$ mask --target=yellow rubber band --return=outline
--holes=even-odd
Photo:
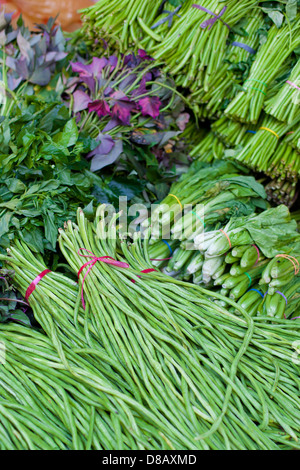
[[[169,196],[171,196],[176,199],[179,204],[181,208],[182,210],[183,208],[183,207],[180,201],[177,196],[173,194],[169,194]]]
[[[267,130],[268,131],[277,137],[278,140],[280,138],[278,134],[274,131],[266,127],[260,127],[259,129],[263,130]]]

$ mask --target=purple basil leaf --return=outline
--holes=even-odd
[[[159,108],[161,104],[161,102],[157,96],[146,96],[146,97],[139,99],[138,103],[141,110],[143,116],[149,115],[153,118],[157,118],[159,115]]]
[[[92,102],[91,98],[84,92],[80,90],[78,90],[73,93],[73,113],[75,113],[75,114],[80,111],[87,109],[90,102],[91,103]]]
[[[8,88],[13,91],[19,86],[23,79],[22,78],[22,77],[15,78],[10,75],[9,74],[7,78],[8,82]]]
[[[0,45],[1,47],[5,46],[6,42],[6,35],[4,30],[0,31]]]
[[[33,56],[33,50],[30,45],[30,44],[22,35],[20,31],[19,32],[17,38],[17,43],[18,45],[22,56],[26,58],[28,63],[32,60]]]
[[[53,62],[51,61],[57,62],[64,59],[68,54],[64,52],[53,51],[46,53],[45,61],[48,62]]]
[[[31,76],[30,75],[29,81],[34,84],[40,85],[41,86],[45,86],[50,82],[51,78],[51,73],[49,68],[41,68],[39,69],[35,69]]]
[[[27,58],[23,57],[16,61],[15,62],[15,70],[18,75],[25,79],[28,79],[29,77],[29,72],[27,64],[26,59]]]
[[[110,114],[110,108],[108,104],[105,100],[96,100],[91,103],[88,104],[88,108],[89,112],[96,112],[100,118],[102,117]]]
[[[8,33],[6,39],[6,43],[8,44],[15,40],[17,36],[17,31],[12,31]]]

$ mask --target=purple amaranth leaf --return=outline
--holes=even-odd
[[[112,137],[108,134],[99,133],[98,138],[97,136],[96,141],[100,142],[100,143],[93,151],[89,153],[88,157],[96,155],[97,153],[105,155],[109,154],[113,148],[115,144],[115,143]]]
[[[101,59],[94,57],[92,63],[88,65],[86,65],[80,62],[72,63],[71,61],[71,65],[73,72],[78,72],[82,81],[87,84],[87,85],[93,94],[95,91],[96,79],[99,78],[101,72],[104,67],[108,64],[108,60],[105,58],[101,58]]]
[[[99,78],[98,79],[98,90],[103,89],[103,93],[105,97],[106,96],[111,95],[114,90],[108,85],[107,84],[108,80],[105,78],[101,77]]]
[[[6,66],[11,69],[15,71],[16,71],[16,65],[17,59],[8,56],[6,59]]]
[[[96,112],[100,118],[107,115],[110,115],[110,108],[108,104],[105,100],[96,100],[88,104],[88,108],[89,112]]]
[[[133,73],[134,74],[131,74],[126,77],[119,83],[118,88],[121,90],[125,90],[134,83],[137,77],[137,75]]]
[[[62,75],[62,81],[65,87],[65,90],[69,93],[73,93],[73,92],[76,88],[80,82],[80,81],[79,77],[74,77],[68,78],[64,75]]]
[[[150,81],[152,77],[152,74],[146,73],[142,78],[138,88],[132,91],[131,95],[134,97],[137,97],[143,95],[147,93],[146,85],[147,81]]]
[[[138,100],[138,104],[141,110],[143,116],[149,115],[153,118],[157,118],[159,115],[159,108],[161,104],[161,102],[157,96],[147,96]]]
[[[112,117],[120,120],[123,125],[130,125],[130,114],[136,107],[135,103],[131,102],[129,99],[122,91],[118,90],[113,93],[110,97],[112,105],[113,105],[112,110]]]
[[[121,126],[122,124],[122,122],[117,118],[113,118],[109,120],[109,121],[106,125],[103,130],[103,132],[108,132],[118,126]]]
[[[84,92],[80,90],[78,90],[73,93],[73,111],[75,114],[79,112],[88,108],[88,106],[92,101],[90,97]]]
[[[145,51],[142,49],[138,49],[138,56],[143,60],[149,60],[153,61],[154,59],[147,55],[146,51]]]
[[[140,57],[136,56],[133,54],[129,54],[124,57],[123,62],[124,66],[125,66],[128,68],[134,68],[138,66],[142,61]]]
[[[181,131],[184,131],[188,122],[189,122],[190,116],[188,113],[181,113],[176,120],[176,123],[178,127]]]
[[[115,140],[114,141],[110,135],[99,134],[97,140],[100,140],[101,142],[93,151],[88,154],[88,157],[91,158],[92,156],[91,167],[91,171],[94,172],[99,170],[106,166],[111,164],[115,162],[122,152],[123,150],[123,144],[121,139]]]
[[[108,61],[111,66],[111,70],[114,70],[117,65],[118,61],[118,57],[113,55],[108,58]]]

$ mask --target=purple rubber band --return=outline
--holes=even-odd
[[[228,27],[228,29],[231,29],[229,25],[222,20],[221,17],[226,11],[227,10],[227,6],[224,6],[224,7],[220,13],[218,15],[204,7],[196,4],[193,4],[192,7],[197,8],[209,14],[214,16],[214,18],[211,18],[207,20],[200,24],[200,26],[203,30],[204,29],[208,26],[210,27],[208,29],[210,30],[215,23],[216,23],[218,19],[220,19],[224,25]]]
[[[167,14],[168,16],[160,20],[154,24],[151,28],[152,29],[154,29],[166,22],[168,21],[168,27],[171,28],[173,20],[175,15],[179,18],[181,17],[176,13],[181,9],[181,5],[179,5],[173,12],[166,10],[163,11],[162,14]]]
[[[245,50],[251,54],[255,54],[256,52],[256,50],[245,44],[240,42],[235,41],[230,45],[234,46],[239,47]]]
[[[278,291],[275,292],[279,294],[285,299],[286,303],[286,305],[288,305],[288,301],[286,297],[282,292]]]
[[[290,320],[293,320],[300,319],[300,316],[296,317],[295,317]]]

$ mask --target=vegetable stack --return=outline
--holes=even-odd
[[[44,412],[51,424],[54,420],[49,407],[62,418],[60,411],[63,401],[69,416],[62,422],[55,418],[61,432],[56,434],[56,446],[70,446],[70,439],[74,448],[96,447],[97,438],[102,448],[141,449],[284,449],[299,448],[298,438],[299,406],[296,359],[293,344],[300,338],[299,323],[273,319],[254,320],[237,304],[217,294],[218,299],[239,310],[240,317],[208,299],[209,292],[197,286],[175,280],[158,272],[152,272],[147,248],[137,236],[132,245],[116,236],[119,213],[115,214],[107,225],[104,216],[106,206],[99,206],[95,222],[88,222],[82,211],[78,210],[78,225],[68,222],[60,234],[60,246],[74,273],[79,273],[79,287],[60,274],[50,273],[45,275],[28,297],[37,318],[46,331],[47,348],[35,339],[33,349],[26,355],[20,380],[27,381],[28,374],[35,385],[43,390],[45,402],[54,384],[59,383],[59,397],[52,393]],[[1,258],[16,271],[14,282],[24,293],[32,281],[45,267],[41,259],[34,256],[23,243],[10,249],[9,256]],[[18,365],[20,353],[26,340],[18,327],[14,336],[13,327],[0,327],[0,340],[9,338],[6,370],[12,364]],[[33,406],[42,427],[43,419],[35,401]],[[52,427],[48,445],[53,445],[55,433]],[[29,436],[34,422],[30,420],[25,430]],[[45,381],[38,380],[38,370],[43,370]],[[39,350],[40,361],[36,361],[35,349]],[[109,433],[101,433],[108,426]],[[285,413],[288,402],[290,412]],[[33,357],[37,364],[31,365]],[[20,446],[28,445],[21,441]]]

